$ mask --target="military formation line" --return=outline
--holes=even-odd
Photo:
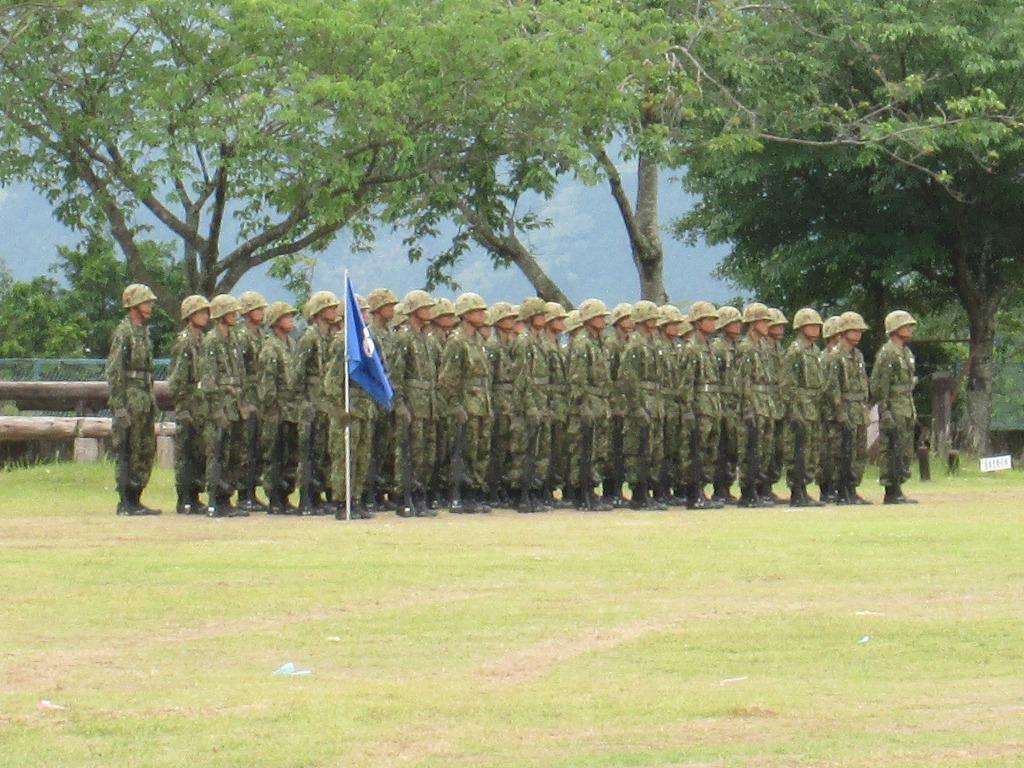
[[[878,404],[881,441],[879,460],[885,503],[911,503],[901,489],[908,477],[913,445],[915,362],[908,345],[917,321],[906,311],[891,312],[884,321],[888,340],[874,361],[870,381],[859,343],[867,325],[855,311],[824,319],[812,308],[799,309],[790,323],[781,311],[756,302],[742,309],[697,301],[685,316],[677,307],[644,301],[607,308],[599,299],[587,299],[573,312],[536,297],[488,305],[474,292],[451,301],[414,289],[401,300],[389,289],[377,289],[357,301],[394,391],[392,408],[384,408],[354,384],[345,408],[346,353],[341,302],[331,291],[315,292],[301,308],[307,328],[295,339],[297,309],[284,302],[269,303],[258,293],[185,298],[179,310],[184,327],[175,342],[168,379],[175,399],[177,513],[226,517],[261,511],[277,515],[345,515],[347,492],[355,519],[391,510],[403,517],[429,517],[446,508],[450,513],[482,513],[501,506],[530,514],[564,506],[597,512],[625,506],[633,509],[761,507],[784,503],[772,490],[784,477],[791,507],[869,503],[858,494],[866,462],[869,407]],[[113,416],[119,515],[159,514],[141,501],[155,455],[152,345],[146,328],[157,296],[146,286],[134,283],[122,294],[126,317],[115,331],[106,370]],[[796,338],[787,346],[783,339],[791,326]]]

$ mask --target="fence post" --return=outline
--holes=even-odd
[[[932,414],[933,444],[944,465],[948,463],[949,454],[952,447],[952,397],[954,382],[953,378],[948,372],[936,372],[932,377],[933,382],[932,395]]]

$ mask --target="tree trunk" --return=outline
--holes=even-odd
[[[973,311],[969,311],[970,346],[969,369],[967,375],[964,417],[965,443],[981,456],[989,455],[991,448],[992,392],[994,369],[994,334],[995,320],[998,303],[990,300]]]
[[[641,236],[637,242],[632,243],[635,261],[639,277],[641,298],[652,301],[660,305],[668,302],[668,296],[664,286],[663,273],[663,247],[660,235],[658,215],[658,197],[659,163],[649,152],[641,151],[638,160],[638,184],[635,210],[637,229]]]

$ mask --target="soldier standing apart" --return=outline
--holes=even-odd
[[[147,325],[152,315],[156,297],[149,287],[141,284],[131,284],[122,293],[122,304],[127,313],[114,331],[105,371],[110,393],[109,402],[113,417],[113,446],[117,459],[115,473],[119,497],[117,515],[135,516],[160,514],[160,510],[149,508],[142,504],[140,497],[149,480],[156,451],[155,425],[157,409],[152,389],[153,362],[152,347]]]
[[[601,480],[599,470],[607,461],[610,414],[609,397],[612,382],[608,356],[604,346],[603,333],[609,314],[605,303],[592,297],[581,304],[574,322],[582,322],[582,331],[573,336],[569,351],[568,370],[570,406],[571,455],[570,479],[578,484],[577,505],[579,509],[589,511],[607,511],[613,508],[611,504],[597,497],[594,492],[595,487]]]
[[[767,341],[768,325],[772,318],[769,307],[755,301],[746,307],[742,318],[748,329],[746,337],[738,344],[736,357],[737,371],[736,380],[740,403],[740,412],[743,424],[739,432],[739,458],[741,495],[739,507],[769,507],[773,505],[767,486],[772,451],[773,429],[772,396],[772,378]]]
[[[541,512],[550,509],[542,495],[543,480],[547,477],[550,453],[550,430],[549,395],[550,371],[547,342],[545,336],[547,306],[543,299],[529,296],[520,303],[519,318],[529,330],[518,337],[513,348],[513,358],[516,364],[515,392],[520,414],[525,422],[525,436],[516,454],[521,468],[520,487],[520,499],[517,511],[521,513]]]
[[[632,317],[633,306],[628,303],[620,303],[613,308],[610,319],[613,330],[612,335],[605,339],[605,346],[608,356],[610,373],[612,382],[609,394],[611,425],[611,433],[608,459],[603,468],[602,485],[602,500],[616,507],[622,507],[625,503],[622,493],[625,474],[624,445],[624,421],[626,413],[626,403],[617,379],[622,355],[635,326]]]
[[[395,453],[394,434],[394,413],[380,407],[375,416],[371,441],[370,476],[367,480],[367,491],[371,497],[369,504],[373,508],[394,511],[395,507],[384,495],[393,491],[396,482],[394,468]],[[397,296],[388,288],[375,288],[366,296],[370,314],[369,330],[386,371],[390,371],[388,362],[393,334],[391,323],[396,314]]]
[[[461,324],[448,338],[444,348],[438,379],[439,400],[444,404],[448,422],[445,432],[451,440],[449,511],[454,514],[486,513],[492,511],[485,498],[490,441],[492,425],[490,365],[484,339],[479,330],[487,323],[487,306],[482,297],[474,293],[466,293],[457,298],[454,308]]]
[[[549,369],[548,400],[551,418],[549,425],[550,458],[543,493],[544,501],[556,508],[569,508],[576,502],[571,497],[573,490],[568,480],[569,464],[569,437],[568,433],[569,403],[567,363],[567,351],[561,345],[560,338],[565,329],[565,321],[568,315],[559,302],[546,302],[545,331]],[[561,489],[560,499],[556,500],[553,495],[556,489]]]
[[[207,420],[203,394],[199,387],[203,334],[210,317],[210,302],[201,295],[192,295],[183,300],[180,309],[181,318],[186,326],[177,337],[171,353],[168,382],[174,401],[176,430],[175,435],[175,475],[177,495],[176,510],[178,514],[205,514],[207,508],[198,500],[205,483],[205,452],[201,432]]]
[[[844,312],[839,319],[837,329],[841,337],[832,354],[827,358],[826,377],[826,396],[830,398],[829,409],[833,423],[833,434],[838,443],[835,449],[838,459],[837,486],[837,504],[870,504],[855,491],[862,481],[867,455],[867,435],[869,384],[863,356],[857,347],[864,331],[869,328],[857,312]]]
[[[626,477],[632,491],[632,507],[636,509],[661,510],[666,506],[650,496],[652,473],[660,466],[664,415],[661,387],[664,376],[664,359],[656,345],[654,336],[659,317],[659,308],[653,302],[642,300],[634,305],[632,315],[636,332],[630,337],[619,365],[618,378],[627,407],[624,428],[624,451],[626,458]]]
[[[297,310],[285,302],[274,302],[266,310],[266,323],[270,331],[265,340],[258,361],[259,375],[257,389],[258,402],[263,415],[261,434],[264,489],[269,502],[268,515],[294,514],[298,510],[287,501],[296,486],[298,443],[299,402],[292,380],[292,361],[296,344],[291,336]]]
[[[404,502],[398,511],[400,517],[425,516],[436,516],[436,511],[430,509],[425,497],[432,473],[435,448],[436,368],[426,334],[435,300],[423,290],[414,290],[407,294],[401,304],[408,324],[395,335],[390,351],[389,366],[390,379],[395,393],[394,400],[397,433],[396,440],[397,450],[396,461]]]
[[[234,340],[232,330],[238,319],[239,302],[230,295],[220,294],[210,302],[211,317],[217,324],[203,339],[200,386],[204,396],[209,417],[206,428],[208,517],[248,516],[248,512],[238,509],[231,504],[232,497],[239,484],[243,458],[239,450],[243,443],[244,426],[240,409],[241,389],[244,372],[240,352]]]
[[[244,425],[244,442],[239,451],[243,458],[242,482],[239,489],[238,507],[251,512],[266,512],[266,507],[259,502],[256,491],[261,479],[260,421],[257,390],[259,374],[258,361],[266,335],[263,323],[267,301],[261,294],[248,290],[239,297],[240,313],[244,323],[235,325],[233,332],[242,357],[244,371],[241,408]]]
[[[804,308],[797,311],[793,324],[797,337],[786,352],[782,374],[782,399],[787,408],[784,450],[787,481],[791,492],[790,507],[822,506],[821,502],[814,501],[807,493],[812,471],[816,471],[818,458],[821,454],[822,432],[820,415],[824,379],[820,352],[815,343],[822,331],[822,319],[814,309]]]
[[[871,398],[878,405],[881,440],[879,457],[880,481],[885,489],[884,504],[900,504],[917,503],[904,495],[901,484],[910,479],[916,412],[912,393],[917,382],[914,357],[907,345],[912,338],[916,321],[907,311],[897,310],[888,314],[885,319],[885,329],[889,339],[876,356],[871,378]]]
[[[298,477],[300,514],[306,516],[328,514],[336,510],[322,496],[328,490],[330,461],[328,452],[329,406],[323,387],[323,377],[326,371],[331,335],[331,326],[337,319],[340,302],[336,295],[328,291],[318,291],[309,298],[304,307],[304,314],[309,324],[297,344],[293,365],[293,381],[300,403],[299,454]]]
[[[825,341],[825,345],[820,354],[823,381],[820,408],[820,417],[822,436],[818,468],[817,483],[821,491],[820,500],[825,503],[833,503],[837,500],[838,454],[839,437],[835,430],[835,423],[832,417],[832,405],[833,400],[831,395],[828,360],[834,352],[839,340],[838,328],[839,316],[830,316],[823,322],[822,335]]]
[[[489,502],[492,506],[508,506],[511,502],[511,489],[519,484],[518,474],[519,466],[512,461],[514,446],[521,443],[523,427],[515,402],[515,365],[512,356],[512,348],[516,337],[515,324],[518,310],[509,302],[498,302],[491,306],[490,321],[496,332],[486,343],[491,369],[491,382],[493,423],[489,455],[491,465],[488,472]]]
[[[737,500],[731,493],[731,486],[735,482],[738,463],[739,400],[736,382],[736,344],[742,332],[741,313],[734,307],[726,305],[718,308],[719,316],[715,324],[716,336],[711,345],[719,371],[722,408],[719,445],[716,459],[712,500],[733,505]]]
[[[687,495],[687,507],[691,509],[722,508],[725,502],[707,499],[704,486],[713,482],[719,444],[722,415],[719,365],[711,346],[711,336],[714,332],[719,313],[711,302],[698,301],[691,307],[688,316],[693,327],[693,335],[687,347],[686,379],[692,389],[692,434],[690,438],[692,475]]]

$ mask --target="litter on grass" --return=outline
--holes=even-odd
[[[282,676],[300,676],[312,674],[312,671],[308,669],[300,669],[292,662],[287,662],[275,670],[272,674]]]
[[[868,643],[871,639],[869,635],[864,635],[858,642],[858,644],[864,644]]]
[[[882,616],[882,613],[869,610],[864,610],[862,611],[857,611],[854,615],[861,616]]]
[[[723,679],[719,681],[720,686],[724,686],[748,680],[750,676],[742,676],[736,677]]]
[[[66,710],[67,707],[53,702],[49,700],[41,700],[38,705],[39,708],[45,710]]]

